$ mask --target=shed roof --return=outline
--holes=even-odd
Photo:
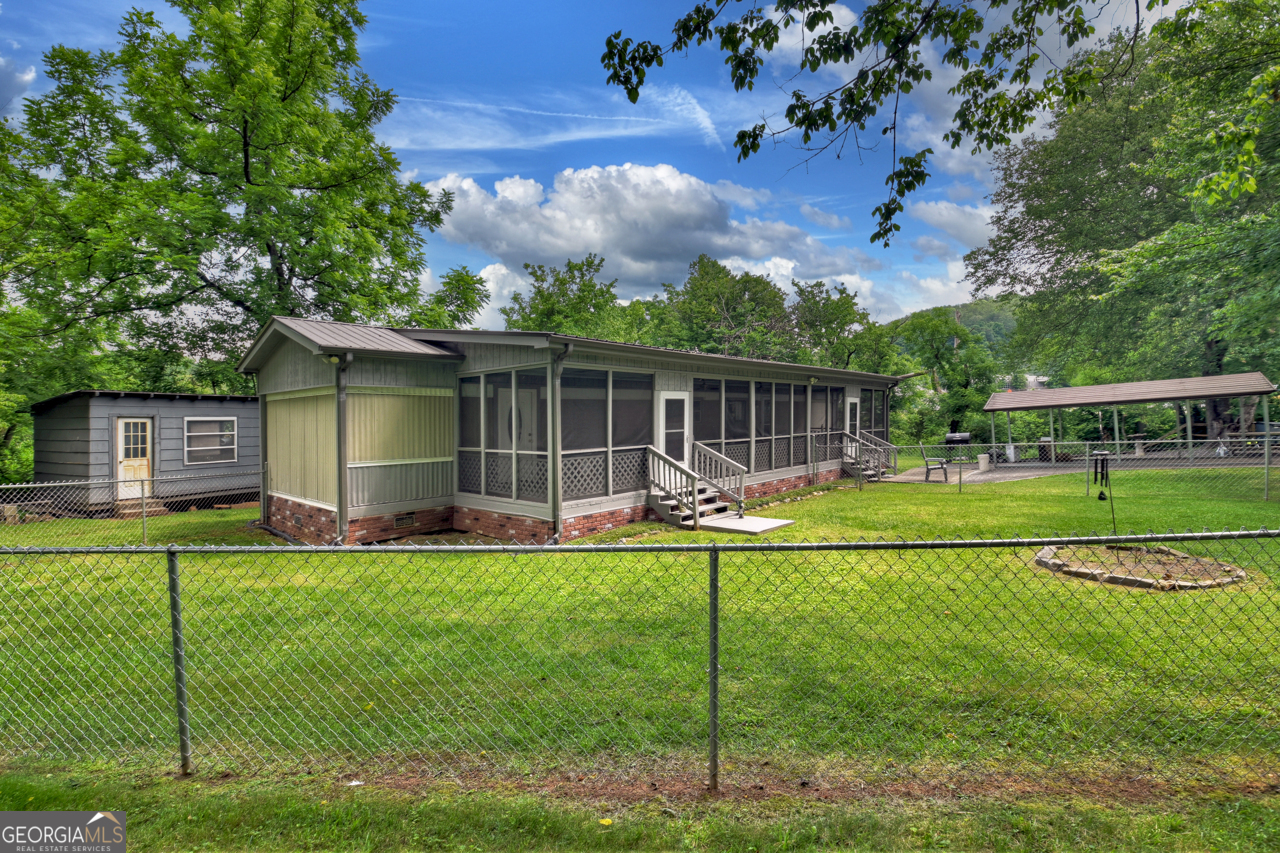
[[[248,395],[207,394],[123,391],[113,390],[96,390],[86,389],[69,392],[32,404],[31,411],[35,414],[40,414],[71,400],[85,396],[98,397],[177,400],[191,400],[237,401],[249,403],[256,403],[259,397]]]
[[[1148,403],[1261,395],[1273,393],[1278,388],[1259,371],[1239,374],[1061,388],[994,393],[984,407],[984,411],[1016,411],[1087,406],[1108,406],[1135,403]]]

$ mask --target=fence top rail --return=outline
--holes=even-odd
[[[658,544],[583,544],[579,545],[529,544],[314,546],[268,545],[264,546],[193,545],[38,547],[0,547],[0,556],[99,554],[316,554],[320,553],[363,554],[370,553],[423,554],[473,553],[496,554],[580,553],[656,553],[850,551],[887,551],[1019,548],[1054,546],[1119,544],[1280,539],[1280,530],[1263,529],[1211,532],[1157,533],[1102,535],[950,540],[892,540],[837,542],[753,542]]]
[[[17,483],[0,483],[0,490],[67,487],[72,486],[93,486],[123,483],[152,482],[164,482],[199,479],[258,476],[262,474],[261,468],[228,471],[165,475],[151,477],[122,479],[104,478]]]

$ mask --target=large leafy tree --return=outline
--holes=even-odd
[[[529,293],[513,293],[510,305],[499,309],[505,319],[506,329],[549,332],[598,338],[603,335],[613,314],[617,311],[616,280],[602,282],[597,280],[605,260],[591,253],[580,261],[567,260],[564,269],[525,263],[524,268],[533,281]]]
[[[170,0],[188,23],[180,32],[166,31],[152,13],[134,10],[124,17],[119,51],[97,53],[61,46],[47,52],[44,63],[54,88],[26,105],[21,134],[6,140],[8,169],[33,187],[21,200],[0,199],[0,262],[10,301],[37,310],[46,318],[44,333],[87,325],[124,323],[134,338],[150,335],[181,340],[193,355],[232,351],[272,314],[328,317],[343,320],[414,320],[424,263],[422,231],[439,227],[452,202],[447,194],[434,196],[418,182],[402,180],[398,160],[374,135],[374,126],[391,111],[396,99],[362,72],[355,41],[366,20],[354,0]]]
[[[878,225],[870,240],[887,242],[899,228],[895,217],[904,210],[903,199],[926,182],[930,147],[899,154],[898,135],[902,98],[933,81],[924,45],[934,45],[939,62],[956,70],[959,80],[947,91],[959,101],[954,117],[939,141],[953,148],[967,146],[974,152],[1003,146],[1029,126],[1040,109],[1054,102],[1079,103],[1093,83],[1110,75],[1127,60],[1078,66],[1065,71],[1044,62],[1045,49],[1071,48],[1095,33],[1093,21],[1112,3],[1107,0],[1017,0],[983,3],[972,0],[874,0],[863,6],[852,23],[839,24],[834,12],[839,0],[782,0],[767,6],[751,0],[704,0],[674,23],[670,42],[637,41],[617,31],[607,39],[602,60],[610,84],[621,86],[635,103],[651,69],[662,66],[667,57],[710,42],[722,52],[735,90],[754,89],[770,57],[790,31],[801,33],[804,39],[798,70],[785,82],[791,98],[780,120],[763,120],[739,131],[735,143],[740,160],[757,152],[765,140],[795,137],[807,154],[865,147],[882,134],[892,140],[887,199],[874,209]],[[836,73],[838,83],[817,75],[822,70]],[[1147,10],[1164,5],[1167,0],[1147,0]]]
[[[950,432],[960,432],[978,414],[996,387],[996,364],[982,336],[970,330],[958,321],[954,307],[942,307],[918,312],[909,316],[897,328],[904,349],[932,378],[936,396],[932,398],[941,420]],[[973,424],[975,431],[982,431],[983,423]]]

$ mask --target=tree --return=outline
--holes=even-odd
[[[800,355],[807,363],[844,369],[859,369],[854,365],[860,356],[867,357],[868,353],[860,351],[860,344],[869,343],[862,339],[862,333],[872,325],[868,312],[857,304],[856,293],[850,293],[842,283],[830,288],[822,281],[809,283],[792,279],[792,287],[797,297],[790,307],[790,313],[800,346]]]
[[[621,86],[634,104],[651,68],[663,65],[666,57],[712,41],[724,55],[735,90],[753,89],[768,58],[789,29],[800,29],[804,42],[798,71],[786,84],[824,70],[834,70],[842,80],[833,86],[814,76],[815,91],[794,87],[780,125],[763,120],[738,132],[735,143],[740,161],[757,152],[762,142],[795,133],[808,156],[833,149],[839,156],[850,142],[859,150],[867,146],[864,138],[882,111],[888,111],[878,130],[893,142],[887,200],[875,208],[877,227],[870,240],[886,244],[899,227],[894,218],[904,209],[902,199],[925,183],[931,147],[899,156],[897,148],[900,99],[933,80],[922,45],[937,45],[939,61],[960,73],[949,93],[960,98],[950,127],[939,140],[955,148],[968,143],[973,153],[1007,145],[1014,135],[1026,130],[1040,109],[1054,102],[1076,104],[1086,97],[1089,87],[1122,67],[1127,58],[1041,73],[1043,45],[1072,47],[1094,33],[1093,21],[1110,0],[1019,0],[991,5],[968,0],[872,0],[851,23],[836,23],[837,0],[779,0],[773,7],[754,4],[735,18],[732,13],[744,0],[704,0],[674,24],[672,40],[666,44],[624,38],[620,30],[608,37],[601,60],[611,84]],[[1006,20],[982,35],[996,14]],[[1148,0],[1148,10],[1165,4],[1166,0]]]
[[[425,328],[454,329],[471,325],[490,301],[490,293],[483,278],[471,272],[467,266],[452,269],[442,278],[439,288],[430,294],[413,312],[411,320],[415,325]]]
[[[960,432],[969,416],[979,412],[995,389],[995,363],[983,339],[960,324],[955,318],[953,308],[937,308],[914,313],[902,323],[900,330],[904,349],[932,374],[939,413],[951,432]]]
[[[509,330],[541,331],[593,338],[605,328],[609,317],[617,308],[616,279],[605,284],[596,280],[604,264],[604,259],[589,253],[582,261],[567,260],[564,269],[526,263],[523,267],[534,281],[529,295],[518,292],[512,295],[511,305],[500,309]]]
[[[746,272],[736,275],[719,262],[704,254],[690,264],[688,277],[682,286],[664,285],[664,299],[669,309],[672,324],[654,330],[658,339],[665,339],[664,346],[735,356],[766,359],[783,358],[794,348],[786,304],[786,294],[768,277]]]
[[[0,212],[0,228],[17,218],[28,224],[19,239],[0,244],[0,269],[10,300],[35,308],[47,318],[42,331],[52,334],[79,325],[130,321],[184,341],[191,355],[223,353],[238,347],[273,314],[381,322],[409,316],[418,304],[418,281],[424,266],[421,231],[437,228],[452,204],[449,195],[434,196],[418,182],[401,180],[399,163],[389,148],[375,141],[373,127],[391,111],[396,99],[361,72],[356,39],[366,20],[354,0],[258,0],[253,2],[170,0],[188,21],[183,32],[166,32],[152,13],[133,10],[124,17],[119,51],[98,53],[58,46],[44,56],[52,91],[27,103],[20,139],[8,146],[8,167],[38,185],[17,211]]]

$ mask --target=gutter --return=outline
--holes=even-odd
[[[564,362],[574,349],[574,342],[567,342],[562,351],[553,358],[552,363],[553,384],[551,414],[555,421],[550,433],[554,444],[551,455],[554,468],[551,480],[553,491],[552,504],[556,542],[562,541],[563,531],[562,445],[561,378]]]

